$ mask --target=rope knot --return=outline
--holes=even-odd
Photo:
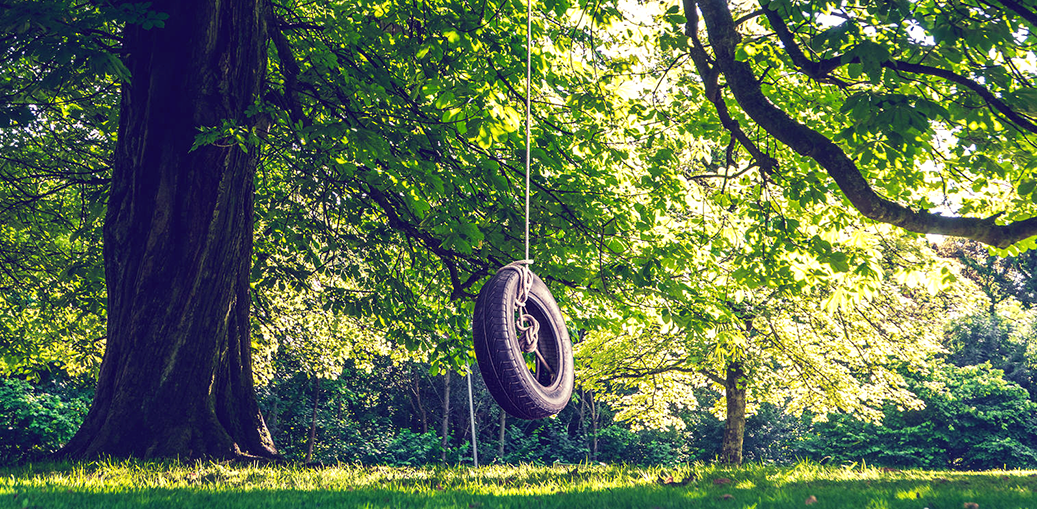
[[[538,321],[526,311],[526,306],[533,282],[533,273],[528,267],[534,260],[528,259],[511,262],[497,271],[514,270],[518,272],[520,279],[516,290],[515,303],[519,313],[519,318],[516,322],[516,330],[523,334],[519,339],[523,352],[530,353],[536,350],[540,325]]]

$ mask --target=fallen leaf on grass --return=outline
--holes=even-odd
[[[716,485],[724,485],[729,484],[733,481],[732,480],[728,478],[717,478],[713,480],[713,484]]]
[[[962,505],[964,509],[979,509],[979,507],[978,503],[972,502],[966,502]]]
[[[720,500],[729,500],[734,498],[735,497],[731,494],[724,494],[719,497]]]
[[[690,475],[679,481],[678,481],[671,475],[665,475],[667,476],[660,475],[657,481],[660,485],[667,485],[675,487],[685,486],[696,480],[696,478],[694,475]]]
[[[483,504],[480,502],[473,502],[468,505],[469,508],[473,509],[481,507]]]
[[[804,501],[805,505],[811,505],[817,502],[817,498],[815,496],[811,495]]]

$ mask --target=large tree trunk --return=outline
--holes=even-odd
[[[277,454],[258,408],[251,371],[249,312],[249,276],[253,229],[253,179],[257,162],[256,154],[227,142],[190,149],[200,126],[218,126],[227,118],[248,129],[254,123],[244,113],[257,97],[265,63],[265,28],[260,0],[154,0],[150,8],[169,15],[164,28],[145,29],[128,24],[123,38],[132,81],[124,86],[112,183],[104,229],[104,252],[108,300],[108,339],[93,404],[80,430],[61,452],[74,458],[102,455],[148,457],[271,457]]]
[[[725,391],[727,411],[727,416],[721,454],[721,460],[724,464],[735,465],[740,465],[742,461],[742,455],[746,418],[746,402],[745,373],[740,363],[735,362],[728,366],[725,382]]]

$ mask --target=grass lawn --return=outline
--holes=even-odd
[[[737,470],[700,465],[666,468],[590,465],[455,467],[392,468],[343,465],[317,469],[291,465],[269,466],[227,465],[208,462],[182,463],[108,460],[90,463],[37,464],[0,469],[0,508],[132,508],[141,507],[196,508],[451,508],[474,509],[509,508],[732,508],[821,508],[1002,509],[1037,508],[1037,472],[1006,471],[974,472],[893,471],[869,467],[825,467],[805,462],[792,467],[748,466]]]

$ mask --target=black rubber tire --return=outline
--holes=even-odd
[[[541,279],[534,274],[532,286],[526,305],[526,311],[540,323],[538,348],[555,375],[542,368],[536,360],[536,374],[527,367],[526,356],[519,344],[516,329],[516,289],[522,279],[518,270],[506,269],[498,272],[483,286],[477,299],[473,319],[473,332],[475,351],[481,373],[492,396],[507,413],[520,419],[541,419],[558,413],[568,404],[573,389],[574,375],[571,341],[563,318],[555,300]]]

